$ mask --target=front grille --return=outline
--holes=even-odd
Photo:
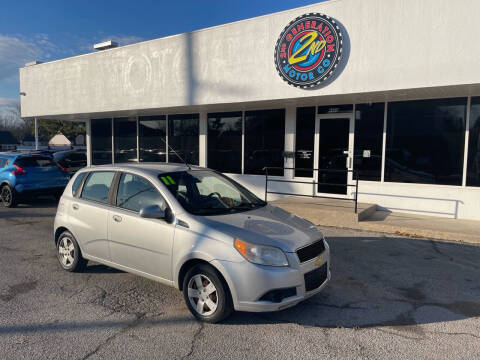
[[[297,250],[297,255],[299,259],[300,263],[302,263],[312,259],[318,256],[325,251],[325,247],[323,239]]]
[[[304,274],[305,286],[306,292],[311,291],[318,288],[319,287],[327,280],[328,272],[328,264],[326,263],[319,267],[319,268]]]

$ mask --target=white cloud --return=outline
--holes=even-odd
[[[0,117],[3,121],[7,120],[12,123],[17,123],[20,118],[19,109],[19,100],[12,98],[4,98],[0,97]]]
[[[0,107],[5,108],[11,108],[16,106],[19,104],[19,100],[11,98],[4,98],[0,97]]]
[[[5,36],[0,34],[0,81],[15,81],[18,77],[18,69],[23,66],[27,62],[37,59],[42,55],[42,51],[35,43],[15,37]]]
[[[100,32],[95,36],[88,38],[74,34],[69,34],[60,40],[60,44],[53,43],[47,34],[39,33],[27,37],[23,35],[6,35],[0,34],[0,92],[3,88],[3,96],[9,94],[10,90],[6,91],[7,88],[11,88],[12,84],[18,83],[18,69],[24,66],[28,62],[36,60],[43,61],[49,61],[60,58],[78,55],[84,53],[93,52],[93,44],[110,39],[117,42],[121,46],[143,41],[142,37],[121,34],[108,36]],[[6,106],[0,103],[0,107]]]

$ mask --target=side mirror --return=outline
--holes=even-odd
[[[165,219],[165,212],[157,205],[151,205],[146,207],[145,207],[140,210],[140,217],[144,218],[153,219]]]

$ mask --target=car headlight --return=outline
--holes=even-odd
[[[284,252],[278,248],[272,246],[268,246],[253,244],[251,244],[237,238],[235,238],[234,242],[234,246],[241,255],[247,260],[253,263],[262,265],[275,266],[288,266],[288,261],[286,256]]]

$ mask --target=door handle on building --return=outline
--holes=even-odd
[[[113,218],[113,220],[117,222],[121,222],[122,221],[122,217],[117,215],[114,215]]]

